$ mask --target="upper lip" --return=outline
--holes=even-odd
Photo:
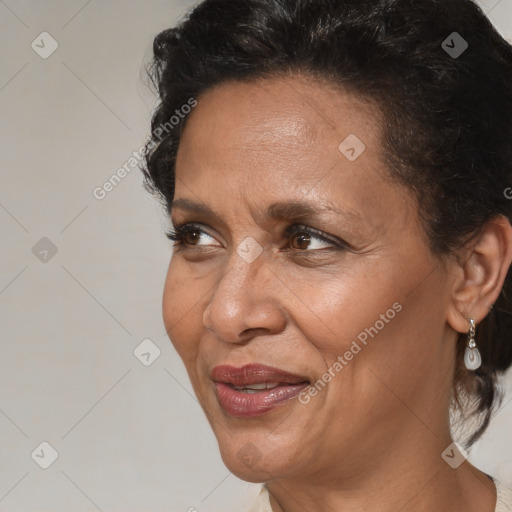
[[[296,384],[310,381],[306,377],[298,375],[273,367],[260,364],[248,364],[239,368],[228,365],[215,366],[211,372],[211,377],[213,381],[229,384],[238,387],[261,383],[277,383]]]

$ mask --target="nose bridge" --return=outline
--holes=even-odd
[[[234,251],[229,260],[222,275],[214,288],[213,293],[203,315],[203,322],[205,326],[223,340],[235,342],[240,340],[241,334],[248,329],[265,329],[272,330],[276,329],[281,320],[272,294],[272,290],[267,284],[269,278],[265,274],[265,267],[267,263],[262,252],[256,257],[250,241],[245,241]]]

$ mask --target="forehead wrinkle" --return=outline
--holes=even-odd
[[[246,122],[237,139],[230,147],[235,148],[262,150],[276,149],[290,147],[294,148],[311,146],[315,142],[317,135],[317,127],[304,117],[299,110],[293,109],[289,109],[281,113],[271,112],[265,112],[256,118]]]
[[[362,217],[357,213],[347,210],[342,210],[323,203],[318,205],[298,200],[290,200],[273,203],[263,210],[251,207],[246,200],[245,202],[253,220],[257,225],[262,226],[272,221],[280,220],[291,221],[295,221],[311,219],[319,219],[323,215],[333,213],[342,217],[347,221],[359,223],[363,221]]]

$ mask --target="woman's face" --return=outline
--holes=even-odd
[[[171,215],[174,227],[189,226],[171,260],[164,290],[163,311],[167,332],[187,368],[193,387],[216,435],[225,464],[241,478],[252,481],[320,475],[327,468],[355,476],[403,440],[430,443],[432,432],[445,433],[456,334],[447,327],[446,317],[450,280],[446,269],[429,253],[418,219],[415,200],[410,192],[389,180],[379,146],[380,124],[376,109],[352,96],[320,83],[297,77],[246,83],[225,83],[205,93],[188,119],[177,157],[175,199]]]

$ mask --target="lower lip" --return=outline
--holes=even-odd
[[[304,383],[290,385],[281,385],[271,389],[262,390],[252,393],[245,393],[234,389],[227,384],[215,382],[218,400],[222,408],[229,414],[236,417],[241,417],[245,418],[258,416],[268,412],[296,397],[310,384]]]

